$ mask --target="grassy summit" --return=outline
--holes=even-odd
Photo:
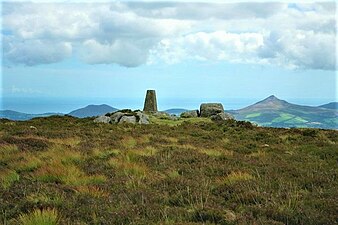
[[[127,125],[95,124],[92,119],[78,119],[66,116],[55,116],[47,118],[39,118],[28,121],[20,122],[1,120],[0,127],[0,224],[175,224],[336,224],[338,205],[337,197],[338,155],[337,149],[338,131],[313,129],[284,129],[253,127],[249,123],[230,120],[220,124],[213,123],[209,120],[197,118],[173,121],[151,117],[153,124],[147,125]]]

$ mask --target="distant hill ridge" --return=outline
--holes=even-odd
[[[332,109],[338,110],[338,102],[332,102],[330,103],[318,106],[319,107],[323,108]]]
[[[189,111],[187,109],[179,108],[172,108],[174,109],[170,109],[163,111],[170,114],[180,115],[183,111],[184,112]]]
[[[331,129],[338,129],[338,111],[334,109],[329,109],[321,107],[304,106],[300,105],[293,104],[286,101],[280,99],[273,95],[252,105],[238,110],[232,110],[228,112],[232,113],[237,120],[246,120],[257,124],[262,126],[281,127],[309,127]]]
[[[226,110],[226,112],[230,113],[234,116],[236,120],[246,120],[257,124],[261,126],[280,127],[307,127],[331,129],[338,129],[338,117],[337,102],[329,103],[318,107],[310,106],[304,106],[290,103],[284,100],[282,100],[273,95],[272,95],[267,98],[254,104],[238,110]],[[117,109],[105,104],[99,105],[90,105],[73,111],[67,114],[69,115],[81,118],[103,115],[109,112],[117,111]],[[0,118],[5,118],[13,120],[28,120],[37,117],[44,117],[54,115],[64,115],[60,113],[31,114],[27,114],[9,110],[4,110],[0,112]],[[171,109],[165,110],[165,112],[178,115],[188,109],[176,108]]]
[[[25,120],[29,120],[33,118],[40,117],[46,117],[54,115],[64,115],[61,113],[51,113],[33,114],[29,114],[15,111],[11,110],[0,110],[0,118],[4,118],[8,119],[21,121]]]
[[[90,117],[102,115],[107,113],[116,111],[119,109],[117,109],[105,104],[100,104],[102,105],[89,105],[85,107],[72,111],[66,115],[69,115],[80,118]],[[56,115],[65,115],[62,113],[52,113],[32,114],[24,113],[11,110],[0,110],[0,118],[4,118],[14,120],[29,120],[33,118],[40,117],[44,117]]]
[[[105,104],[100,104],[102,105],[89,105],[83,108],[78,109],[70,112],[68,115],[81,118],[97,116],[105,114],[109,112],[114,112],[118,110],[119,109],[117,109]]]

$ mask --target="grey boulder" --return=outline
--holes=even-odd
[[[150,114],[155,117],[160,119],[173,120],[177,120],[178,118],[174,115],[172,115],[166,112],[157,112]]]
[[[200,116],[203,117],[210,117],[216,115],[220,113],[224,113],[224,109],[222,104],[220,103],[202,103],[200,107]]]
[[[233,119],[233,116],[227,113],[222,112],[211,116],[210,119],[213,121],[223,121],[229,119]]]
[[[110,123],[111,119],[110,117],[106,116],[101,116],[97,117],[94,121],[94,122],[99,123]]]
[[[136,117],[134,116],[122,116],[118,123],[120,124],[124,123],[128,123],[135,124],[136,122]]]
[[[200,116],[203,117],[209,117],[211,120],[216,121],[222,121],[230,119],[234,119],[234,118],[231,114],[227,113],[224,112],[224,109],[222,104],[220,103],[202,103],[200,107]]]
[[[110,116],[112,123],[118,123],[120,120],[125,114],[126,113],[119,112],[119,111],[114,113]]]
[[[166,118],[170,117],[170,114],[166,112],[156,112],[151,114],[157,118],[164,119],[168,119]]]
[[[143,112],[141,111],[124,110],[120,110],[110,115],[111,123],[116,124],[128,123],[135,124],[149,124],[149,116]]]
[[[228,119],[235,119],[235,118],[232,114],[228,113],[225,113],[225,118]]]
[[[199,114],[198,110],[189,110],[191,111],[182,112],[180,115],[181,118],[194,118],[199,116]]]
[[[144,113],[140,111],[139,111],[135,113],[137,114],[136,115],[138,118],[138,123],[141,124],[149,124],[149,116]]]

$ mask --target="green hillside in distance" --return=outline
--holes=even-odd
[[[323,128],[324,129],[337,129],[338,125],[338,110],[333,108],[337,107],[335,102],[316,107],[310,106],[305,106],[288,103],[287,101],[281,100],[273,95],[253,105],[237,110],[226,110],[226,112],[230,113],[238,120],[243,120],[258,124],[259,126],[282,127],[286,128],[295,127]],[[67,114],[69,115],[80,118],[90,117],[102,115],[108,113],[117,111],[119,109],[103,104],[101,105],[90,105],[73,111]],[[14,120],[27,120],[38,117],[44,117],[54,115],[62,115],[57,113],[33,114],[29,114],[8,110],[0,110],[0,118],[4,118]],[[188,111],[187,109],[179,108],[174,108],[163,111],[170,114],[174,114],[178,116],[183,112]]]
[[[204,118],[182,119],[181,123],[167,125],[167,119],[152,119],[150,125],[112,124],[94,123],[92,118],[81,119],[69,116],[53,116],[23,121],[0,120],[0,224],[44,224],[36,221],[55,221],[48,224],[179,224],[185,225],[222,224],[271,224],[280,225],[287,224],[302,225],[335,224],[337,220],[338,173],[337,160],[338,131],[302,128],[287,129],[279,128],[256,127],[247,122],[230,120],[218,124]]]
[[[330,109],[334,109],[338,110],[338,102],[330,102],[330,103],[318,106],[318,107]]]
[[[242,109],[229,111],[229,112],[233,114],[237,120],[246,120],[257,124],[261,126],[280,127],[309,127],[316,128],[333,129],[337,129],[338,125],[338,111],[333,109],[329,109],[318,107],[305,106],[293,104],[283,100],[278,99],[276,96],[273,95],[257,103]]]

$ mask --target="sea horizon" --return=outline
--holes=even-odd
[[[66,114],[74,110],[85,107],[88,105],[98,105],[105,104],[118,109],[143,109],[144,98],[119,98],[97,97],[2,97],[0,104],[0,110],[11,110],[19,112],[31,114],[52,113],[61,113]],[[181,108],[190,110],[194,109],[198,109],[201,103],[210,102],[218,102],[223,104],[225,110],[235,110],[243,108],[253,104],[264,99],[252,98],[234,98],[217,97],[213,98],[165,98],[157,99],[158,103],[158,107],[160,111],[177,108]],[[337,101],[337,99],[327,98],[292,98],[284,99],[280,98],[294,104],[312,106],[317,106]]]

